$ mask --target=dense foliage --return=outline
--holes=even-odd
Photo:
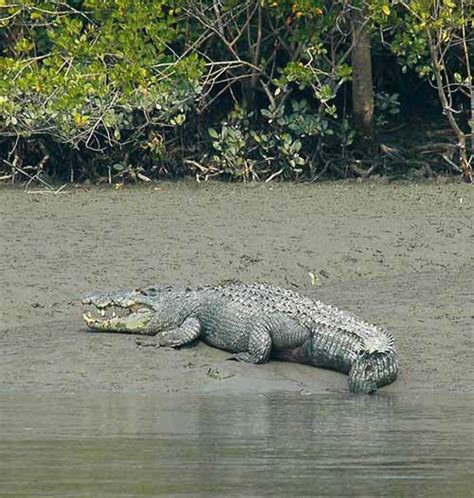
[[[73,180],[108,178],[134,179],[193,173],[202,177],[219,176],[228,178],[257,179],[358,175],[399,171],[427,162],[398,153],[383,132],[413,118],[408,111],[415,85],[423,89],[421,109],[429,110],[441,124],[444,114],[453,137],[446,139],[438,167],[428,165],[426,170],[463,171],[466,179],[472,158],[473,82],[472,68],[473,38],[472,1],[311,0],[256,0],[216,2],[209,0],[66,0],[0,1],[0,147],[4,160],[0,168],[5,179],[21,172],[31,175],[40,169]],[[353,71],[351,57],[358,29],[369,31],[375,65],[374,92],[378,155],[369,157],[359,145],[358,130],[353,124],[350,88]],[[364,22],[356,24],[355,11]]]

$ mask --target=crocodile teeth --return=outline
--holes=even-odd
[[[104,318],[105,314],[105,309],[101,309],[100,312],[101,316],[103,316]]]

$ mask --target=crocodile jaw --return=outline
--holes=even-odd
[[[88,296],[83,299],[82,303],[91,307],[93,311],[88,311],[83,314],[83,318],[89,328],[96,331],[120,332],[148,334],[149,326],[154,313],[152,307],[141,299],[137,299],[124,295],[119,294],[115,295],[105,293],[92,296]]]
[[[131,312],[130,314],[123,316],[114,316],[110,318],[100,318],[96,316],[93,316],[91,312],[87,312],[82,315],[87,325],[90,329],[98,331],[139,333],[146,333],[151,320],[151,312],[147,310],[148,311]]]

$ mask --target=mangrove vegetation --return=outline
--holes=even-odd
[[[419,176],[455,175],[471,183],[474,146],[474,0],[116,0],[0,0],[0,178],[4,181],[22,181],[47,175],[66,181],[128,182],[193,175],[202,180],[209,178],[249,180],[306,179],[380,176]]]

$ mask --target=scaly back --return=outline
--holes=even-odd
[[[338,329],[342,332],[354,335],[359,341],[363,349],[369,353],[393,351],[393,337],[386,331],[362,320],[347,312],[342,311],[337,308],[309,298],[293,291],[264,284],[229,283],[214,287],[206,287],[201,289],[217,293],[245,305],[262,309],[269,313],[284,313],[291,316],[301,324],[310,329],[316,328],[331,331]]]

